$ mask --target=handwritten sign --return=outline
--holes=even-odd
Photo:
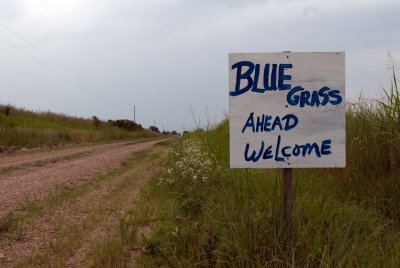
[[[345,53],[296,53],[229,53],[230,139],[230,164],[232,168],[300,168],[323,167],[345,167],[346,160],[345,155]]]

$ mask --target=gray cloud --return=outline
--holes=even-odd
[[[400,47],[399,18],[396,14],[400,6],[396,1],[365,1],[362,5],[356,1],[339,1],[333,2],[311,1],[193,1],[163,0],[137,1],[117,0],[101,1],[85,0],[53,1],[19,0],[0,4],[0,20],[77,73],[96,84],[96,94],[88,93],[47,70],[0,40],[1,59],[0,68],[1,81],[0,102],[12,103],[34,109],[46,109],[78,115],[89,116],[96,114],[103,118],[133,117],[133,105],[137,106],[137,118],[146,126],[156,120],[157,125],[180,130],[183,125],[189,128],[195,125],[188,107],[192,106],[198,116],[205,122],[207,116],[221,118],[228,109],[227,54],[231,52],[270,52],[287,50],[298,51],[347,51],[347,97],[356,99],[362,87],[367,96],[376,97],[380,83],[390,82],[389,72],[385,69],[386,53],[390,50],[395,57],[400,57]],[[51,66],[52,62],[44,58],[6,30],[0,27],[0,35]]]

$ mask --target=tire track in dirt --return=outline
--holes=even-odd
[[[92,152],[96,150],[106,149],[106,148],[118,146],[125,144],[129,142],[117,142],[113,143],[94,145],[87,145],[71,147],[52,149],[54,150],[38,151],[32,151],[22,155],[10,156],[5,155],[0,157],[0,169],[2,169],[29,164],[41,161],[45,161],[62,157],[67,157],[65,156],[81,153],[85,153]]]
[[[164,169],[157,169],[159,170],[153,168],[152,170],[146,170],[141,178],[138,179],[135,184],[135,188],[130,191],[126,200],[122,206],[117,211],[113,211],[107,215],[105,220],[106,224],[101,224],[89,232],[84,239],[79,248],[67,259],[65,263],[65,267],[84,267],[87,260],[90,259],[90,251],[96,243],[100,243],[106,240],[110,235],[114,235],[116,227],[120,218],[126,213],[136,207],[135,201],[137,200],[140,191],[143,187],[153,175],[157,174]]]
[[[92,228],[85,229],[85,235],[80,242],[74,244],[74,249],[62,266],[79,267],[83,264],[83,260],[86,255],[88,249],[97,241],[105,238],[108,234],[110,227],[118,223],[118,219],[127,211],[135,206],[135,200],[143,185],[145,185],[151,176],[162,171],[162,168],[153,165],[157,163],[153,160],[146,159],[144,162],[114,177],[112,176],[96,186],[92,187],[83,195],[62,204],[56,208],[34,219],[24,226],[24,238],[19,241],[9,238],[0,242],[1,253],[6,256],[6,262],[2,263],[8,266],[13,266],[21,260],[35,254],[40,254],[45,251],[54,246],[53,244],[67,235],[70,231],[67,227],[84,225],[91,222],[91,218],[95,213],[104,220],[93,225]],[[116,207],[112,207],[112,198],[117,193],[126,195],[126,200]],[[129,187],[125,187],[124,183],[134,178],[134,182],[130,181]],[[111,210],[101,211],[111,206]],[[105,213],[104,217],[101,213]]]
[[[126,159],[131,153],[142,151],[150,147],[160,141],[150,141],[146,142],[133,144],[127,143],[121,143],[93,146],[94,150],[88,155],[84,155],[80,158],[48,164],[44,166],[30,167],[26,169],[12,171],[5,174],[0,175],[0,219],[29,200],[40,200],[53,192],[59,187],[65,185],[78,185],[84,182],[106,173],[106,172],[119,166],[122,160]],[[32,163],[38,159],[42,162],[44,158],[54,157],[54,154],[51,152],[45,156],[40,153],[38,157],[34,154],[29,155]],[[71,154],[71,150],[69,150],[64,151],[65,156]],[[10,162],[20,165],[21,161],[14,160]],[[60,152],[57,152],[57,157],[61,157]],[[26,156],[22,160],[27,163]]]

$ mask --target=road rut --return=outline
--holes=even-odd
[[[96,145],[85,147],[80,147],[60,149],[55,151],[41,152],[7,158],[0,158],[0,167],[3,171],[0,175],[0,218],[6,215],[28,201],[34,201],[42,199],[60,187],[67,185],[69,186],[79,184],[106,173],[108,171],[119,166],[122,161],[127,158],[133,153],[142,151],[150,147],[160,140],[135,143],[127,142]]]

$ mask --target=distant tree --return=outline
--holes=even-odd
[[[5,109],[5,115],[8,116],[10,115],[11,110],[11,106],[6,106]]]
[[[150,130],[154,132],[156,132],[160,133],[159,129],[155,126],[150,126],[149,129]]]
[[[108,120],[108,122],[112,125],[116,127],[122,128],[128,131],[138,131],[143,129],[143,127],[139,124],[138,124],[133,121],[125,119],[120,119],[116,120]]]
[[[92,119],[94,124],[96,128],[99,128],[101,125],[101,120],[96,116],[92,116]]]

